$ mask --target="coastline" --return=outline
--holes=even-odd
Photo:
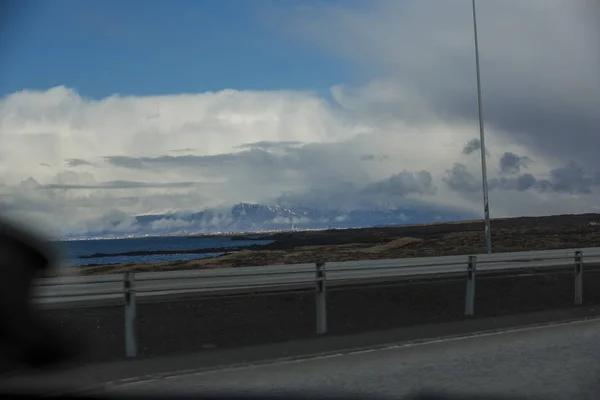
[[[159,255],[184,254],[195,254],[228,253],[236,252],[248,248],[258,248],[264,245],[255,245],[244,246],[222,247],[203,248],[186,250],[148,250],[132,251],[117,253],[95,253],[78,257],[80,259],[85,259],[100,258],[120,256],[136,256]]]
[[[200,259],[143,264],[135,263],[75,267],[81,275],[90,275],[127,272],[160,271],[305,263],[340,261],[365,260],[453,255],[481,254],[485,251],[482,221],[461,221],[454,223],[439,223],[373,228],[334,230],[282,232],[271,234],[251,234],[255,239],[250,239],[248,235],[237,235],[238,240],[271,240],[268,244],[231,249],[220,256]],[[557,216],[508,218],[492,220],[492,240],[494,252],[505,252],[585,247],[595,247],[600,245],[600,227],[588,224],[600,219],[598,214],[562,215]]]

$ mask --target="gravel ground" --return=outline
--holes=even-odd
[[[314,293],[296,293],[226,297],[198,298],[156,303],[139,303],[137,309],[137,333],[140,356],[157,356],[271,343],[315,337],[315,304]],[[463,318],[465,287],[464,278],[451,281],[425,282],[328,290],[328,316],[329,332],[336,335],[411,326],[431,322],[458,320]],[[573,274],[567,272],[548,275],[477,278],[475,317],[486,317],[549,309],[569,307],[573,304]],[[43,310],[44,315],[55,323],[72,330],[87,341],[89,351],[84,360],[94,362],[124,359],[123,309],[120,305],[50,310]],[[587,305],[600,304],[600,270],[587,270],[584,281],[584,300]]]

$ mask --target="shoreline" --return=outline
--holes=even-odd
[[[109,265],[76,267],[81,274],[97,274],[150,271],[164,271],[232,267],[274,265],[340,261],[349,261],[456,255],[481,254],[485,252],[482,222],[445,223],[339,230],[285,232],[262,236],[260,240],[271,240],[270,244],[244,246],[216,257],[142,264],[133,262]],[[493,220],[492,243],[494,253],[522,251],[594,247],[600,246],[600,227],[588,224],[599,219],[599,214],[584,214],[543,217],[527,217]],[[238,240],[248,240],[241,234]]]
[[[206,248],[183,250],[145,250],[133,251],[118,253],[94,253],[89,255],[79,256],[78,259],[83,259],[104,258],[109,257],[136,256],[159,255],[189,254],[199,254],[222,253],[231,253],[246,249],[252,249],[264,246],[262,245],[252,244],[254,245],[245,246]]]
[[[80,237],[57,239],[51,241],[64,242],[72,241],[103,240],[143,239],[148,238],[173,238],[171,237],[199,239],[208,238],[230,237],[234,240],[264,240],[261,238],[277,236],[281,234],[297,234],[323,232],[328,232],[330,233],[349,230],[363,230],[397,228],[432,227],[442,225],[484,224],[484,219],[476,219],[472,220],[466,220],[439,222],[433,222],[414,224],[390,225],[386,226],[366,227],[328,228],[285,230],[254,232],[241,232],[199,233],[193,233],[187,234],[183,233],[114,237]],[[583,213],[581,214],[562,214],[538,217],[532,216],[510,217],[492,218],[491,223],[520,220],[555,219],[583,219],[589,222],[593,222],[597,223],[600,219],[600,213]]]

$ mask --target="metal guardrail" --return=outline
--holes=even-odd
[[[127,357],[136,357],[135,312],[137,297],[166,296],[195,293],[212,294],[221,294],[233,291],[250,293],[260,290],[314,289],[316,293],[316,330],[319,335],[327,332],[327,286],[332,285],[350,285],[372,280],[382,281],[420,277],[441,277],[466,273],[465,315],[470,316],[475,313],[475,278],[477,272],[493,272],[515,270],[543,269],[573,266],[575,273],[575,304],[583,304],[583,251],[586,256],[586,262],[600,264],[600,248],[574,249],[521,252],[459,256],[429,257],[406,259],[340,262],[270,266],[229,268],[186,271],[128,273],[99,276],[78,276],[41,279],[37,281],[33,296],[35,302],[49,304],[72,303],[91,304],[100,300],[123,299],[125,310],[125,347]]]

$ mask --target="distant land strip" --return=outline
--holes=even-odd
[[[242,250],[243,249],[247,250],[255,248],[264,248],[260,245],[252,245],[248,246],[207,248],[182,250],[159,250],[137,251],[133,251],[118,253],[95,253],[88,255],[79,256],[78,259],[86,259],[110,257],[133,256],[161,255],[180,254],[197,254],[220,253],[230,253]]]

